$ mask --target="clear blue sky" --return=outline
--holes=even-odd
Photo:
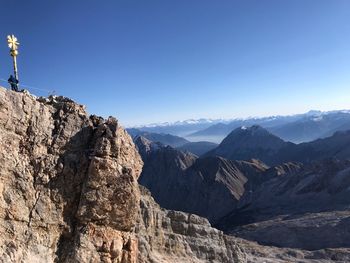
[[[6,45],[6,35],[13,32],[21,42],[19,62],[20,81],[24,84],[49,90],[55,90],[57,94],[71,97],[78,102],[87,105],[89,113],[106,116],[114,115],[125,125],[206,117],[215,118],[225,118],[297,113],[313,109],[324,110],[350,108],[350,1],[346,0],[222,0],[218,1],[210,0],[118,0],[102,1],[78,0],[43,1],[14,0],[1,2],[0,31],[0,78],[7,78],[12,68]],[[32,90],[36,95],[45,95],[42,91]]]

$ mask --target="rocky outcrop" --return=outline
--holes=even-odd
[[[112,118],[105,120],[93,116],[89,118],[83,106],[63,97],[37,98],[25,93],[17,93],[0,88],[0,234],[0,262],[136,262],[137,252],[137,239],[132,232],[138,215],[139,200],[140,196],[137,183],[137,178],[141,172],[142,162],[129,136],[118,124],[116,120]]]
[[[149,155],[163,147],[164,147],[164,145],[158,142],[153,142],[142,136],[136,136],[134,139],[135,145],[139,153],[143,159],[146,159]]]
[[[202,218],[193,214],[188,214],[183,212],[163,209],[156,204],[148,190],[141,186],[141,207],[139,219],[136,229],[136,232],[139,238],[139,263],[164,263],[171,262],[194,263],[212,262],[213,263],[229,263],[246,262],[246,256],[244,252],[237,244],[236,240],[232,237],[224,235],[223,232],[211,227],[207,219]]]

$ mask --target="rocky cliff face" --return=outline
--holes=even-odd
[[[139,262],[168,262],[197,263],[201,262],[224,263],[246,262],[246,255],[237,244],[236,240],[232,237],[224,235],[223,232],[211,227],[207,219],[192,214],[188,214],[183,212],[163,209],[153,200],[149,191],[141,186],[141,207],[139,219],[136,229],[139,239],[139,245],[140,251],[139,258]]]
[[[142,167],[142,162],[130,138],[113,117],[107,120],[95,117],[88,117],[83,107],[66,98],[60,97],[45,99],[37,99],[25,93],[16,93],[0,88],[0,209],[0,257],[3,262],[135,262],[137,255],[137,241],[132,232],[138,213],[140,195],[136,183]]]

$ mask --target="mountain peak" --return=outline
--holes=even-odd
[[[211,155],[220,156],[230,159],[239,160],[243,160],[258,159],[264,162],[269,163],[271,158],[270,157],[288,143],[284,141],[280,138],[274,135],[264,128],[258,125],[254,125],[249,127],[243,126],[235,129],[224,139],[218,147],[208,153],[207,155]]]
[[[255,144],[255,140],[259,140],[263,137],[268,138],[279,144],[283,143],[284,141],[278,137],[274,135],[264,128],[258,125],[254,125],[249,127],[245,126],[242,126],[233,130],[222,142],[220,145],[234,142],[237,143],[242,142],[242,140],[246,141],[248,144],[250,140],[252,142]],[[264,141],[260,141],[257,143],[261,144],[264,144]]]
[[[139,152],[142,157],[143,158],[148,155],[148,154],[157,150],[164,146],[164,145],[158,142],[154,142],[148,139],[141,135],[139,135],[135,137],[134,140],[135,145]]]
[[[250,126],[244,126],[244,125],[240,127],[240,130],[243,131],[249,132],[252,133],[260,132],[269,133],[266,129],[259,125],[253,125],[249,127]],[[237,129],[238,131],[239,129],[239,128]]]

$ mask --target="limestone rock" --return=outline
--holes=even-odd
[[[141,186],[141,208],[136,231],[139,241],[139,262],[166,263],[173,262],[190,263],[202,263],[206,262],[219,263],[227,263],[246,262],[246,256],[243,250],[239,246],[234,238],[223,234],[223,232],[211,227],[207,219],[192,214],[188,214],[183,212],[163,209],[154,201],[147,189]]]
[[[0,262],[136,262],[137,253],[137,240],[132,232],[138,215],[139,199],[140,197],[137,182],[142,166],[142,162],[129,135],[120,127],[115,119],[104,120],[95,116],[89,117],[83,107],[64,97],[37,98],[28,94],[14,92],[0,88],[0,258]]]

